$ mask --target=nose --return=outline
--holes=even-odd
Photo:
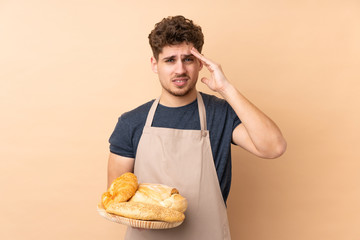
[[[178,61],[176,65],[176,69],[175,70],[176,74],[182,74],[186,72],[186,67],[183,61]]]

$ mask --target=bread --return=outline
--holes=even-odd
[[[130,173],[126,173],[115,179],[109,188],[102,196],[102,204],[107,212],[128,218],[143,220],[151,220],[169,222],[182,222],[185,218],[184,213],[187,207],[187,201],[184,197],[180,195],[178,189],[159,184],[151,184],[145,183],[138,185],[137,178],[134,174],[129,172]]]
[[[129,200],[135,193],[138,187],[137,177],[132,173],[128,172],[123,174],[119,177],[115,179],[109,188],[107,192],[103,193],[101,200],[104,207],[106,210],[111,204],[116,203],[125,202]]]
[[[153,184],[143,183],[139,185],[138,189],[133,197],[128,202],[137,202],[153,204],[159,206],[175,210],[181,212],[185,212],[187,205],[187,201],[184,197],[180,195],[178,190],[175,188],[169,187],[165,185],[159,184]]]
[[[114,203],[109,206],[106,210],[106,212],[129,218],[141,220],[152,220],[156,221],[175,222],[180,222],[184,220],[185,216],[184,214],[178,211],[167,208],[160,206],[146,203],[136,202],[122,202],[120,203]]]
[[[161,206],[171,209],[176,210],[183,213],[184,212],[186,211],[188,204],[186,198],[185,198],[179,194],[174,194],[170,197],[166,199],[165,199],[161,202],[160,203]]]

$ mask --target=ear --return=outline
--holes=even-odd
[[[157,68],[157,62],[155,58],[153,57],[151,57],[151,64],[152,70],[154,73],[158,73]]]

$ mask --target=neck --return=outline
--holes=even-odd
[[[167,107],[179,107],[187,105],[193,102],[197,97],[197,92],[195,88],[194,90],[188,93],[187,95],[183,96],[175,96],[169,93],[165,90],[163,90],[161,94],[159,103]]]

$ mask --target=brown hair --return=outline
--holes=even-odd
[[[158,57],[161,52],[164,46],[180,44],[184,42],[188,43],[192,43],[197,50],[201,52],[204,41],[204,37],[200,26],[194,24],[192,20],[186,19],[185,17],[178,15],[180,16],[169,17],[165,18],[160,22],[156,24],[154,28],[149,35],[149,42],[153,52],[153,55],[157,61]]]

